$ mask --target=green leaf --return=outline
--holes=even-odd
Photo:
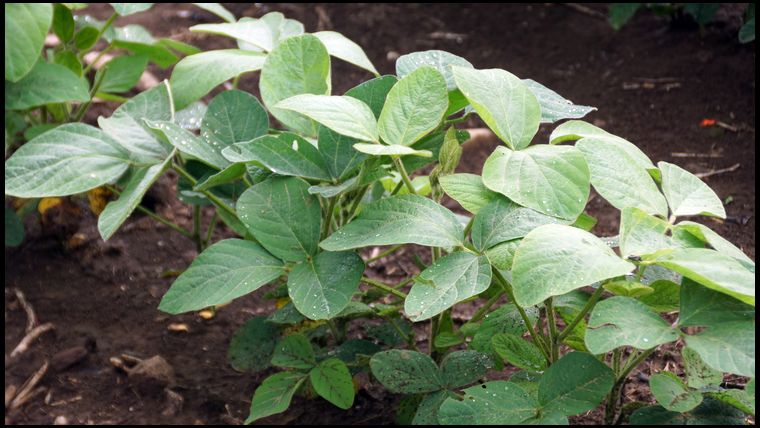
[[[665,162],[659,162],[658,166],[662,173],[662,188],[673,215],[677,216],[704,215],[725,218],[726,214],[722,202],[712,189],[696,176],[676,165]]]
[[[185,108],[175,113],[175,122],[183,128],[189,130],[194,131],[200,129],[203,117],[206,113],[208,108],[206,104],[200,101],[196,101]]]
[[[445,384],[439,373],[438,368],[435,363],[428,355],[413,351],[396,349],[377,353],[370,359],[370,366],[373,374],[391,393],[413,394],[431,392],[443,389]]]
[[[263,67],[266,57],[260,53],[250,52],[234,49],[214,50],[187,56],[175,65],[170,80],[173,90],[176,109],[182,109],[205,95],[218,85],[243,73],[257,71]]]
[[[8,207],[5,207],[5,246],[14,247],[20,245],[24,237],[24,226],[21,220],[16,213],[16,212]]]
[[[54,6],[52,25],[54,32],[63,43],[68,42],[73,39],[75,27],[75,23],[70,9],[64,5],[57,2]]]
[[[236,20],[234,15],[225,8],[219,3],[191,3],[194,5],[202,9],[212,13],[220,17],[228,22],[235,22]]]
[[[720,8],[720,3],[691,3],[684,6],[684,12],[685,12],[693,16],[696,22],[701,26],[706,25],[713,17]]]
[[[240,163],[236,163],[228,166],[228,167],[217,173],[212,175],[205,179],[198,182],[193,188],[193,190],[199,192],[210,189],[210,188],[234,182],[242,178],[246,172],[246,168],[244,164]]]
[[[693,248],[686,248],[673,251],[667,251],[652,258],[651,263],[659,265],[679,273],[709,288],[731,296],[743,302],[755,306],[754,273],[746,269],[740,262],[733,258],[709,249]]]
[[[616,295],[621,296],[635,298],[647,295],[653,293],[654,289],[637,281],[621,280],[617,280],[608,282],[603,285],[604,289]]]
[[[463,237],[463,227],[452,212],[429,199],[415,195],[400,195],[375,202],[365,207],[357,218],[334,233],[319,245],[324,249],[330,251],[338,251],[374,245],[391,245],[407,243],[413,243],[427,246],[450,247],[461,245]]]
[[[736,259],[753,271],[754,271],[754,262],[738,248],[730,242],[706,226],[698,223],[688,221],[684,221],[679,223],[672,228],[674,236],[681,231],[687,232],[697,238],[701,241],[709,245],[717,251]]]
[[[651,254],[663,249],[671,248],[675,248],[673,241],[666,234],[670,226],[668,222],[659,218],[650,215],[641,209],[632,207],[622,209],[621,215],[619,241],[619,245],[622,257],[637,256]]]
[[[492,337],[492,344],[493,348],[498,355],[507,362],[515,366],[526,370],[543,372],[547,368],[545,359],[539,348],[535,345],[519,336],[507,333],[500,333]]]
[[[125,27],[134,27],[143,28],[135,25],[131,25],[121,28],[115,28],[114,30],[120,31],[120,35],[113,39],[112,44],[115,48],[126,49],[138,55],[145,55],[161,69],[165,69],[175,64],[179,59],[171,50],[164,46],[166,43],[156,42],[151,36],[148,41],[131,41],[122,39],[124,34],[128,35],[140,31]],[[141,29],[147,33],[147,30]],[[182,105],[177,108],[182,108]]]
[[[342,409],[348,409],[353,405],[354,397],[354,387],[351,375],[346,365],[340,360],[336,358],[330,358],[322,362],[310,371],[309,375],[311,383],[317,393],[331,403]]]
[[[96,74],[105,73],[99,90],[103,92],[110,92],[117,93],[129,91],[139,80],[147,66],[148,62],[147,56],[141,55],[135,55],[131,56],[120,56],[113,59],[106,64],[105,67],[100,68]],[[96,75],[95,80],[98,81],[98,76]]]
[[[289,406],[293,396],[298,389],[307,377],[305,373],[287,371],[274,374],[266,379],[256,390],[253,397],[251,405],[250,414],[244,423],[249,424],[259,419],[285,411]]]
[[[153,3],[109,3],[119,15],[124,16],[130,15],[148,10],[153,6]]]
[[[739,43],[747,43],[751,42],[755,40],[755,16],[750,19],[746,20],[739,30]]]
[[[332,31],[321,31],[312,34],[316,37],[324,44],[329,54],[340,59],[366,70],[379,77],[379,74],[360,46],[340,33]]]
[[[318,249],[321,221],[321,211],[319,200],[308,192],[309,185],[301,179],[293,177],[273,177],[251,187],[240,196],[237,203],[237,211],[241,220],[261,244],[278,258],[288,261],[302,261],[315,254]]]
[[[528,329],[515,305],[511,304],[505,304],[485,316],[483,321],[477,330],[470,344],[470,348],[485,353],[491,354],[494,352],[491,341],[493,336],[500,333],[507,333],[519,336],[523,335]],[[525,308],[529,320],[534,323],[538,320],[538,311],[532,307]]]
[[[430,158],[421,157],[417,156],[400,158],[409,175],[435,162],[438,157],[445,138],[445,133],[441,131],[429,135],[414,143],[411,147],[416,150],[425,150],[430,151],[434,156]],[[466,131],[457,131],[457,138],[460,145],[469,139],[469,133]]]
[[[699,354],[703,361],[709,366],[720,371],[751,377],[755,377],[755,324],[753,319],[753,321],[726,322],[711,326],[698,334],[685,336],[687,345]]]
[[[149,163],[158,163],[167,158],[172,149],[171,145],[162,143],[144,121],[144,119],[155,121],[173,121],[171,97],[167,83],[163,83],[134,97],[119,107],[109,118],[99,117],[98,124],[102,130],[118,141],[136,158]]]
[[[713,392],[708,392],[706,395],[738,409],[745,413],[755,416],[755,398],[754,393],[750,394],[747,390],[730,389]]]
[[[330,58],[326,48],[315,36],[306,34],[286,39],[267,55],[261,74],[259,85],[261,95],[265,105],[276,119],[288,127],[308,136],[317,136],[316,124],[309,119],[297,113],[275,107],[282,100],[301,94],[329,95],[331,90],[330,73]]]
[[[281,101],[274,106],[279,109],[292,111],[302,114],[342,135],[358,139],[363,141],[378,142],[377,122],[371,110],[365,103],[352,97],[304,94],[300,94]]]
[[[611,389],[615,380],[615,376],[611,369],[588,353],[572,352],[563,357],[552,365],[543,373],[539,385],[538,398],[542,408],[542,412],[556,412],[566,416],[575,415],[593,409],[601,402]]]
[[[553,217],[548,216],[534,210],[520,206],[500,195],[496,195],[493,201],[484,207],[475,215],[471,231],[472,241],[477,250],[482,251],[503,242],[521,238],[537,227],[548,224],[569,224],[569,222]]]
[[[386,101],[378,121],[378,133],[385,143],[393,145],[409,146],[419,140],[438,126],[448,105],[445,80],[439,72],[430,67],[421,67],[400,80],[397,84],[393,86],[387,96]]]
[[[456,395],[449,391],[443,390],[427,394],[418,405],[411,423],[413,425],[439,425],[438,415],[439,409],[444,401],[448,398],[454,398]]]
[[[658,403],[668,410],[678,412],[686,412],[695,408],[702,402],[702,396],[700,392],[695,390],[690,390],[678,377],[671,373],[667,372],[660,372],[651,376],[650,381],[650,388]]]
[[[211,306],[225,303],[249,293],[277,278],[284,273],[283,263],[275,258],[254,242],[235,239],[227,239],[218,242],[204,250],[177,279],[161,300],[159,310],[172,314],[198,310]]]
[[[502,381],[493,381],[480,385],[471,387],[464,390],[464,398],[460,401],[453,398],[446,399],[439,409],[438,419],[441,424],[466,426],[471,425],[509,425],[518,424],[537,415],[538,411],[538,404],[534,399],[515,383]]]
[[[743,414],[737,410],[716,400],[710,399],[705,399],[702,404],[690,412],[684,413],[672,412],[660,406],[652,406],[639,409],[632,414],[630,420],[631,425],[741,425],[745,423]]]
[[[552,123],[566,119],[578,119],[597,109],[593,107],[581,105],[576,105],[545,86],[531,79],[523,79],[522,81],[535,96],[541,108],[541,123]]]
[[[75,35],[74,44],[76,48],[80,51],[86,51],[96,44],[99,38],[100,34],[98,29],[93,27],[87,26],[78,31]]]
[[[513,263],[513,278],[515,298],[518,304],[524,307],[531,306],[541,303],[548,297],[560,295],[605,279],[627,274],[636,267],[632,264],[621,259],[600,239],[589,233],[570,226],[558,225],[545,225],[535,229],[525,237],[516,252]]]
[[[273,365],[280,367],[305,370],[309,370],[317,365],[315,353],[307,337],[299,333],[283,337],[275,348],[274,354],[271,361]]]
[[[537,145],[521,151],[515,151],[499,146],[485,162],[483,168],[483,182],[487,188],[504,195],[516,203],[548,215],[570,220],[574,220],[582,213],[589,195],[590,187],[589,170],[582,153],[574,147],[563,146]]]
[[[5,50],[4,54],[5,70],[5,80],[12,82],[17,82],[31,70],[37,62],[44,45],[44,41],[53,18],[53,6],[49,3],[5,3]]]
[[[133,170],[117,200],[109,202],[98,217],[98,230],[104,242],[109,239],[131,214],[140,202],[145,194],[153,184],[168,167],[171,162],[171,155],[162,163],[153,165],[149,167],[140,167]]]
[[[279,329],[268,322],[266,317],[260,316],[249,320],[235,332],[230,342],[227,357],[233,369],[242,372],[256,373],[266,369],[270,366],[270,361],[274,352],[275,344],[279,336]]]
[[[43,105],[73,101],[84,102],[90,99],[88,89],[85,82],[65,66],[39,61],[30,72],[17,82],[7,82],[5,86],[5,110],[22,110]]]
[[[416,322],[428,319],[437,315],[461,301],[485,291],[491,283],[491,268],[487,258],[483,256],[479,257],[471,253],[465,252],[454,252],[438,260],[418,275],[405,301],[404,308],[407,317]]]
[[[486,355],[476,351],[464,350],[453,352],[447,355],[441,362],[439,371],[442,379],[448,389],[458,388],[466,385],[471,384],[484,377],[491,366],[491,359]]]
[[[753,307],[723,293],[709,289],[690,279],[684,277],[680,290],[680,302],[679,325],[683,327],[690,326],[713,326],[724,322],[745,321],[752,321],[755,317],[755,311]]]
[[[375,156],[405,156],[407,155],[425,157],[432,157],[433,153],[426,150],[416,150],[406,146],[398,145],[392,145],[370,144],[359,143],[352,145],[354,149],[359,152]]]
[[[710,367],[704,363],[698,353],[689,347],[682,348],[682,355],[685,373],[689,387],[698,389],[702,388],[719,386],[723,380],[723,373]]]
[[[452,67],[457,66],[472,69],[474,68],[470,62],[463,58],[445,51],[439,50],[429,50],[427,51],[415,52],[400,56],[396,61],[396,73],[401,79],[418,68],[427,66],[435,68],[445,79],[448,91],[453,91],[457,89]]]
[[[342,180],[351,174],[368,156],[353,149],[352,146],[359,141],[339,134],[324,126],[320,126],[318,137],[318,149],[330,174],[333,179]]]
[[[458,173],[445,176],[440,178],[440,182],[441,186],[448,196],[455,200],[466,210],[473,214],[476,214],[489,203],[499,198],[499,194],[488,189],[484,184],[480,176],[474,174],[462,173]]]
[[[245,92],[237,90],[228,90],[217,95],[210,103],[201,123],[201,136],[217,150],[221,152],[223,148],[239,142],[246,142],[267,134],[269,126],[268,114],[256,97]]]
[[[120,177],[130,165],[129,153],[116,141],[100,130],[91,126],[77,123],[62,125],[39,136],[21,146],[5,163],[5,194],[18,197],[33,198],[70,195],[83,192],[113,181]]]
[[[681,288],[678,284],[668,280],[657,280],[646,285],[654,290],[649,294],[639,296],[637,299],[648,306],[656,312],[672,312],[677,311],[679,307]],[[648,270],[653,270],[651,266]]]
[[[650,349],[659,345],[677,340],[679,336],[678,331],[672,327],[644,304],[630,297],[617,296],[598,302],[590,316],[585,338],[585,343],[590,352],[594,354],[602,354],[622,346],[630,346],[640,349]]]
[[[519,150],[528,146],[536,133],[541,119],[541,108],[535,96],[519,78],[508,72],[500,69],[477,70],[454,66],[453,71],[457,85],[482,119],[495,134],[512,149]]]
[[[294,176],[325,181],[330,181],[331,177],[323,158],[317,148],[299,136],[289,133],[283,133],[275,136],[266,135],[245,143],[238,143],[226,148],[222,152],[227,159],[234,162],[253,162],[258,166],[262,166],[277,174]]]
[[[388,75],[366,81],[347,91],[344,95],[356,98],[368,105],[374,114],[375,118],[379,118],[388,94],[392,87],[396,84],[398,80],[396,76]]]
[[[642,3],[619,3],[609,5],[609,13],[608,20],[613,29],[618,30],[630,20],[641,7]]]
[[[239,40],[252,45],[261,50],[267,51],[271,51],[274,47],[277,41],[266,21],[262,19],[242,19],[236,22],[209,24],[201,24],[190,27],[189,30],[195,32],[207,33],[229,37]]]
[[[490,264],[500,270],[512,270],[514,255],[521,242],[520,238],[515,240],[503,242],[487,249],[484,254],[488,257]]]
[[[314,320],[335,318],[348,304],[354,293],[358,292],[358,287],[364,268],[364,261],[355,252],[320,252],[316,257],[303,263],[296,265],[288,276],[288,292],[296,308],[307,317]]]
[[[155,121],[145,120],[145,123],[151,128],[164,135],[169,142],[179,151],[192,156],[202,162],[219,170],[224,169],[231,163],[217,151],[213,145],[207,143],[200,138],[196,136],[191,132],[184,129],[178,125],[168,121]]]

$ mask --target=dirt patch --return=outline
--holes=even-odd
[[[727,221],[702,220],[755,258],[755,46],[736,43],[737,14],[729,7],[717,25],[709,25],[704,33],[670,27],[666,21],[644,11],[619,32],[613,32],[605,22],[559,5],[433,5],[429,4],[319,5],[228,5],[237,16],[259,16],[272,9],[305,23],[307,31],[332,29],[343,33],[363,46],[381,73],[393,73],[396,56],[417,50],[440,49],[464,56],[478,68],[498,67],[537,80],[575,102],[599,107],[588,120],[637,144],[654,162],[665,160],[702,174],[740,164],[737,170],[705,178],[722,199],[729,199]],[[5,251],[6,287],[19,287],[36,310],[41,322],[53,322],[56,332],[45,334],[24,357],[6,369],[5,385],[19,385],[47,359],[76,346],[88,349],[86,357],[72,366],[47,375],[42,384],[49,387],[50,398],[36,397],[7,423],[51,423],[61,415],[71,423],[238,423],[246,418],[253,390],[270,372],[255,375],[239,374],[228,366],[225,353],[233,331],[252,316],[273,311],[273,305],[258,292],[233,302],[208,321],[191,314],[169,318],[155,309],[172,281],[161,274],[186,267],[196,254],[191,242],[146,218],[134,217],[106,244],[97,237],[94,217],[85,217],[78,229],[85,237],[74,249],[63,249],[68,237],[34,226],[23,246]],[[396,396],[361,391],[352,410],[342,411],[318,399],[296,398],[290,410],[265,421],[277,424],[391,424]],[[190,6],[162,4],[148,12],[117,20],[117,24],[137,23],[146,26],[156,36],[174,36],[205,49],[233,47],[234,43],[223,38],[186,32],[186,27],[217,19]],[[108,359],[125,353],[144,359],[160,354],[173,368],[175,380],[170,390],[182,397],[181,405],[160,387],[141,393],[121,371],[115,370]],[[677,352],[667,347],[634,374],[624,394],[631,399],[649,400],[646,378],[653,368],[675,367]],[[6,349],[12,349],[24,334],[26,318],[6,292]],[[594,232],[603,236],[616,233],[620,214],[596,196],[589,205],[589,212],[600,219]],[[483,161],[499,143],[484,139],[468,143],[460,171],[480,172]],[[336,59],[333,71],[334,93],[339,94],[371,76]],[[416,270],[406,257],[371,266],[370,276],[397,281]],[[169,195],[156,208],[189,226],[189,210]],[[736,127],[738,132],[698,126],[705,117],[720,120]],[[600,423],[601,413],[597,411],[572,419],[576,423]],[[241,88],[257,94],[257,76],[242,78]],[[108,115],[113,107],[105,104],[92,111],[87,118],[93,124],[98,114]],[[104,20],[111,12],[106,5],[91,6],[94,16]],[[169,332],[170,323],[186,323],[187,333]],[[545,143],[551,128],[543,126],[536,140]],[[165,194],[173,195],[173,179],[164,179]],[[159,78],[168,78],[168,71],[152,69]],[[482,123],[472,119],[466,127],[482,127]],[[216,237],[230,236],[224,229]]]

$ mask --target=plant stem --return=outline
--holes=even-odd
[[[237,74],[233,79],[232,85],[232,89],[237,89],[239,82],[241,74]]]
[[[186,229],[167,219],[161,216],[147,208],[141,205],[137,205],[136,209],[151,218],[171,228],[189,239],[193,239],[191,232]],[[106,184],[106,188],[110,191],[118,195],[122,194],[114,187]]]
[[[326,238],[329,232],[335,206],[336,203],[340,196],[334,196],[336,197],[329,198],[327,211],[326,216],[322,224],[321,239],[322,240]]]
[[[367,277],[362,276],[361,281],[367,284],[387,292],[387,293],[392,294],[403,299],[405,299],[407,295],[403,292],[389,286],[380,282]]]
[[[561,341],[569,335],[572,331],[584,318],[587,313],[592,310],[595,305],[601,296],[604,290],[603,286],[601,284],[594,292],[586,304],[581,311],[571,323],[565,327],[565,329],[560,333],[558,337],[558,341]]]
[[[407,344],[415,351],[420,352],[414,340],[414,333],[407,335],[398,325],[392,316],[382,317],[386,319],[399,334],[402,338],[406,340]]]
[[[216,227],[218,220],[218,215],[216,210],[215,209],[211,220],[207,229],[206,237],[205,238],[203,244],[204,247],[207,247],[212,238],[213,233]]]
[[[366,260],[365,263],[369,264],[370,263],[380,259],[386,256],[395,252],[404,246],[404,244],[398,244],[382,252],[377,255]]]
[[[529,332],[533,340],[537,345],[548,362],[551,362],[551,358],[545,343],[541,339],[534,328],[524,309],[516,302],[511,285],[497,269],[492,269],[493,274],[509,298],[511,302],[513,302]]]
[[[605,406],[605,415],[604,419],[606,424],[610,425],[614,422],[617,411],[617,407],[623,387],[627,378],[631,371],[653,353],[656,349],[656,347],[642,352],[635,356],[632,355],[626,363],[620,373],[616,373],[617,378],[610,393],[607,398],[607,402]]]
[[[89,108],[95,95],[99,89],[109,68],[105,68],[102,73],[98,75],[89,93],[89,100],[80,106],[77,111],[73,120],[74,122],[78,122],[82,119]]]
[[[232,208],[219,198],[215,195],[209,191],[205,190],[200,192],[214,203],[217,207],[222,209],[232,216],[237,217],[237,214],[233,208]],[[172,168],[190,182],[193,187],[197,184],[197,180],[176,162],[172,163]]]
[[[397,194],[404,185],[404,183],[402,179],[394,188],[391,192],[390,196]]]
[[[200,231],[201,225],[201,209],[200,205],[195,205],[193,208],[193,228],[192,232],[194,241],[196,245],[196,248],[199,253],[203,251],[203,243],[201,237]]]
[[[463,122],[467,120],[469,115],[470,114],[468,114],[463,115],[463,116],[449,120],[445,120],[444,123],[444,127],[450,125]]]
[[[468,322],[477,322],[484,317],[488,310],[505,294],[505,290],[501,290],[495,294],[474,314]]]
[[[334,320],[327,320],[327,323],[335,340],[336,344],[340,343],[341,341],[341,335],[340,335],[336,325],[335,326]]]
[[[94,66],[105,54],[114,49],[112,45],[109,45],[106,49],[102,50],[95,58],[83,71],[82,75],[85,77]]]
[[[393,156],[393,162],[401,176],[410,193],[416,195],[417,193],[401,161],[397,156]]]
[[[363,198],[370,186],[368,185],[362,188],[354,200],[349,210],[347,218],[346,217],[347,222],[351,220],[355,214]]]
[[[119,15],[117,13],[113,13],[104,24],[100,29],[97,35],[95,44],[93,44],[93,48],[97,42],[101,38],[103,34],[112,24]],[[79,53],[79,60],[81,61],[86,53],[89,52],[90,49]]]
[[[546,301],[545,306],[546,310],[547,322],[549,325],[549,343],[552,357],[552,361],[556,362],[559,358],[559,344],[557,331],[556,324],[556,320],[554,314],[553,302],[553,298],[549,297]]]
[[[474,216],[470,218],[470,219],[465,227],[464,231],[464,235],[463,235],[465,238],[466,239],[472,228],[474,221]]]

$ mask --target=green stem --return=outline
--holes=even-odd
[[[369,264],[370,263],[380,259],[386,256],[395,252],[404,246],[404,244],[398,244],[382,252],[377,255],[366,260],[365,263]]]
[[[472,228],[474,221],[474,216],[470,218],[470,219],[465,227],[464,231],[464,235],[465,239],[466,239]]]
[[[463,122],[467,120],[469,116],[469,114],[468,114],[463,115],[463,116],[449,120],[445,120],[444,123],[444,127],[455,124]]]
[[[163,217],[145,207],[141,205],[137,205],[136,209],[151,218],[171,228],[189,239],[193,239],[192,234],[190,231]],[[115,194],[119,195],[122,193],[114,187],[106,184],[106,188]]]
[[[109,28],[118,16],[118,13],[113,13],[104,24],[100,29],[95,40],[97,41],[93,45],[94,47],[97,42],[100,39],[105,31]],[[84,56],[90,49],[80,52],[78,57],[81,62]]]
[[[472,323],[480,321],[485,315],[492,306],[505,294],[505,290],[501,290],[495,294],[474,314],[468,322]]]
[[[347,222],[351,220],[354,216],[361,202],[370,186],[368,185],[362,188],[353,202],[349,210],[347,218]]]
[[[407,295],[405,293],[373,279],[362,276],[361,281],[369,285],[373,286],[386,292],[394,295],[403,299],[405,299]]]
[[[201,206],[196,204],[193,208],[193,228],[192,232],[194,241],[196,245],[197,250],[199,253],[203,251],[203,244],[200,231],[201,227]]]
[[[497,269],[492,269],[493,274],[509,298],[514,304],[517,309],[533,340],[537,345],[548,362],[551,362],[551,358],[545,343],[540,338],[533,326],[525,311],[516,301],[511,285]]]
[[[417,194],[417,193],[401,161],[397,156],[393,156],[393,161],[398,171],[401,175],[403,181],[408,189],[410,194]]]
[[[238,74],[238,75],[234,77],[232,84],[232,89],[237,89],[239,82],[241,74]]]
[[[207,229],[207,232],[204,240],[203,243],[204,248],[207,247],[212,238],[212,236],[218,222],[218,215],[216,210],[215,209],[211,220]]]
[[[206,190],[200,192],[214,203],[217,207],[225,211],[232,216],[237,217],[237,214],[233,208],[232,208],[214,194]],[[172,168],[190,182],[193,187],[197,184],[197,180],[176,162],[173,162]]]
[[[400,327],[393,318],[392,316],[387,316],[389,317],[384,317],[399,334],[407,343],[415,351],[420,352],[414,340],[414,333],[407,335]]]
[[[336,344],[341,342],[341,336],[337,327],[334,322],[334,320],[327,320],[327,323],[335,340]]]
[[[329,199],[328,206],[325,221],[322,222],[321,240],[324,240],[327,236],[329,232],[332,218],[333,216],[335,205],[340,196],[336,196]]]
[[[656,349],[656,347],[642,352],[635,356],[632,355],[626,363],[620,373],[616,373],[617,379],[610,393],[607,398],[607,402],[605,406],[605,414],[604,419],[606,424],[611,425],[615,420],[615,416],[617,412],[617,407],[625,381],[631,371],[653,353]]]
[[[396,195],[404,185],[404,183],[402,179],[394,188],[391,192],[390,196]]]
[[[555,318],[553,304],[553,298],[549,297],[546,301],[545,308],[546,308],[547,322],[549,325],[549,341],[552,359],[555,362],[559,360],[559,344]]]
[[[89,72],[98,62],[105,54],[114,49],[113,45],[109,45],[108,47],[99,53],[91,63],[87,65],[87,66],[83,71],[82,76],[86,76]]]
[[[566,326],[564,330],[560,333],[558,337],[558,341],[561,341],[566,338],[579,323],[584,319],[586,314],[591,311],[601,296],[604,290],[603,285],[600,285],[594,292],[586,304],[581,311],[570,324]]]
[[[73,121],[78,123],[82,119],[89,108],[95,95],[104,81],[104,78],[108,71],[108,69],[104,68],[102,73],[98,74],[97,78],[94,83],[89,93],[89,100],[83,104],[79,107]]]

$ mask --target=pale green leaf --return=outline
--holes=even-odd
[[[703,242],[709,245],[717,251],[736,259],[750,268],[754,272],[754,262],[740,249],[705,225],[688,221],[684,221],[677,224],[673,227],[674,234],[678,231],[686,231]]]
[[[300,94],[281,101],[274,106],[279,109],[295,111],[308,117],[331,129],[339,134],[365,141],[378,142],[377,122],[370,108],[360,100],[349,96],[337,96]]]
[[[650,215],[641,209],[632,207],[622,209],[621,214],[619,241],[619,246],[622,257],[638,256],[655,253],[657,251],[669,248],[676,248],[670,237],[665,235],[670,225],[664,220]]]
[[[357,151],[375,156],[408,156],[406,155],[425,157],[432,157],[433,153],[427,150],[416,150],[406,146],[396,144],[392,145],[372,144],[359,143],[352,146]]]
[[[330,358],[323,361],[316,367],[310,371],[309,375],[311,383],[316,393],[341,409],[348,409],[353,405],[354,399],[354,386],[351,375],[346,364],[336,358]]]
[[[400,79],[419,68],[426,66],[435,68],[445,79],[448,91],[453,91],[457,89],[452,68],[454,66],[469,68],[474,68],[470,62],[463,58],[445,51],[439,50],[430,50],[424,51],[414,52],[400,56],[396,61],[396,73]]]
[[[714,191],[695,175],[673,164],[659,161],[658,166],[662,174],[662,188],[673,215],[678,216],[701,215],[712,216],[723,218],[727,217],[721,200]]]
[[[289,406],[293,396],[298,389],[308,376],[304,373],[289,371],[277,373],[267,378],[256,390],[253,397],[251,405],[250,414],[244,423],[249,424],[259,419],[285,411]]]
[[[698,334],[685,336],[687,345],[699,354],[703,361],[709,366],[720,371],[750,377],[755,377],[755,324],[754,320],[748,321],[725,322],[711,326]]]
[[[148,10],[153,6],[153,3],[109,3],[119,15],[124,16],[130,15]]]
[[[523,79],[522,81],[535,96],[541,108],[541,123],[553,123],[565,119],[577,119],[585,116],[597,108],[581,105],[576,105],[545,86],[531,79]]]
[[[75,102],[84,102],[90,100],[87,83],[65,66],[57,64],[50,64],[41,59],[23,78],[16,82],[6,82],[5,89],[5,110],[22,110],[43,105],[74,101]]]
[[[12,82],[17,82],[29,72],[38,61],[48,30],[51,26],[53,15],[53,8],[51,3],[5,3],[5,50],[4,54],[5,66],[5,79]]]
[[[667,372],[662,372],[651,375],[650,382],[650,388],[658,403],[668,410],[678,412],[686,412],[698,406],[702,401],[702,394],[698,391],[689,389],[678,377],[671,373]]]
[[[379,74],[360,46],[340,33],[332,31],[322,31],[313,33],[325,46],[330,55],[350,63],[368,71],[379,77]]]
[[[458,173],[445,176],[440,178],[440,184],[446,194],[457,202],[466,210],[475,215],[490,202],[498,198],[499,194],[488,189],[484,184],[480,176],[474,174],[462,173]]]
[[[321,252],[313,258],[295,266],[288,276],[288,292],[295,306],[300,313],[313,320],[328,319],[334,318],[348,305],[354,293],[358,292],[358,287],[364,268],[364,261],[355,252]]]

